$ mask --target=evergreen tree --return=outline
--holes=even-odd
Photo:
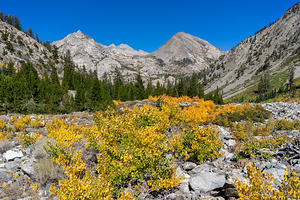
[[[177,97],[184,96],[185,94],[185,89],[184,82],[183,78],[181,78],[178,83],[177,88]]]
[[[160,83],[161,82],[157,81],[154,93],[155,96],[159,96],[162,95],[163,91],[162,93],[162,88]]]
[[[12,25],[19,30],[22,30],[20,21],[19,17],[15,16],[13,16],[12,19]]]
[[[173,92],[173,88],[171,83],[168,79],[167,84],[166,91],[166,95],[171,96]]]
[[[4,19],[3,12],[0,12],[0,20],[3,21],[4,21]]]
[[[12,17],[9,15],[7,14],[6,13],[4,18],[6,23],[12,25]]]
[[[39,39],[38,35],[39,34],[35,33],[35,38],[38,43],[40,42]]]
[[[153,87],[151,77],[148,81],[147,86],[145,93],[146,93],[146,98],[148,98],[148,97],[153,95]]]
[[[198,95],[198,91],[197,90],[198,86],[198,82],[196,73],[193,73],[193,74],[189,82],[188,95],[189,97],[193,97]]]
[[[65,57],[64,58],[64,74],[62,82],[62,87],[65,89],[69,90],[73,90],[75,89],[74,82],[73,77],[74,79],[74,66],[73,62],[71,58],[70,51],[68,50]]]
[[[199,82],[197,89],[197,93],[199,98],[204,98],[204,89],[200,83]]]
[[[295,70],[294,66],[290,66],[288,72],[289,72],[288,79],[288,85],[289,91],[293,91],[295,89],[294,84],[294,78]]]
[[[77,111],[83,111],[85,108],[85,92],[83,87],[81,86],[77,88],[76,89],[76,93],[75,97],[74,106],[75,107]]]
[[[50,76],[50,82],[55,85],[60,85],[58,76],[57,71],[55,67],[55,66],[52,65],[51,70],[52,68]]]
[[[33,38],[35,38],[33,36],[33,32],[31,28],[28,28],[28,35]]]
[[[224,104],[222,96],[220,93],[218,86],[214,93],[213,97],[213,101],[217,104]]]
[[[137,95],[137,99],[141,100],[145,98],[145,89],[143,83],[143,81],[141,77],[140,73],[138,73],[136,78],[136,82],[135,84]]]
[[[90,109],[94,110],[98,110],[100,108],[100,104],[101,104],[103,100],[102,97],[101,93],[102,94],[100,82],[97,77],[93,79],[93,81],[91,89],[89,91],[88,95],[89,101],[89,105]]]
[[[122,78],[123,79],[121,74],[119,70],[116,67],[115,72],[115,77],[113,81],[113,99],[115,99],[120,100],[121,98],[121,93],[123,89],[123,82]]]
[[[258,92],[259,94],[266,93],[271,87],[270,79],[269,74],[267,71],[266,73],[262,75],[258,84]]]

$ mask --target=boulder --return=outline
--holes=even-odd
[[[190,192],[189,187],[189,185],[190,175],[189,175],[183,171],[179,166],[176,171],[177,174],[181,179],[180,183],[178,187],[180,191],[184,194],[186,194]]]
[[[15,159],[16,158],[20,158],[24,156],[22,152],[23,151],[17,150],[8,150],[7,152],[3,154],[4,159],[7,161],[11,161]]]
[[[195,163],[191,162],[188,162],[184,163],[182,167],[183,167],[183,169],[188,171],[194,169],[197,165]]]
[[[225,182],[225,175],[221,175],[216,173],[203,172],[205,173],[200,173],[195,176],[191,177],[190,181],[189,181],[191,188],[195,191],[206,192],[204,193],[217,189],[217,188],[221,188],[224,186]]]
[[[33,165],[33,160],[31,159],[32,160],[25,161],[25,162],[21,164],[21,168],[23,172],[29,176],[31,178],[35,178],[35,171]]]

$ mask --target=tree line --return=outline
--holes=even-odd
[[[40,43],[42,41],[40,41],[37,33],[34,34],[32,29],[29,26],[28,30],[23,29],[19,18],[18,16],[13,16],[9,14],[5,13],[4,13],[0,11],[0,21],[6,22],[6,23],[11,25],[13,26],[20,31],[22,31],[34,39],[38,42]]]
[[[292,64],[288,69],[288,75],[286,83],[281,85],[279,88],[273,88],[272,90],[272,85],[270,79],[269,71],[265,72],[261,77],[259,81],[257,91],[259,95],[255,98],[254,102],[258,103],[266,100],[274,98],[279,95],[281,94],[290,93],[291,97],[294,97],[296,93],[295,78],[295,68]]]
[[[164,94],[175,97],[186,96],[192,97],[195,96],[213,100],[217,103],[224,103],[219,90],[204,96],[204,91],[195,73],[191,77],[181,78],[175,81],[175,83],[167,82],[165,85],[158,82],[153,86],[151,78],[146,85],[138,72],[134,82],[125,82],[120,72],[116,69],[114,79],[111,81],[107,74],[104,75],[102,80],[99,80],[96,72],[87,72],[84,67],[80,69],[73,63],[69,51],[64,58],[64,73],[61,82],[54,64],[49,63],[51,70],[50,74],[45,73],[41,78],[32,63],[28,62],[22,62],[19,70],[14,69],[14,63],[11,62],[6,65],[1,66],[0,81],[0,109],[4,112],[31,113],[67,113],[77,111],[96,111],[105,109],[112,104],[112,100],[119,100],[124,101],[145,99],[149,96],[158,96]],[[71,91],[76,91],[74,96]]]

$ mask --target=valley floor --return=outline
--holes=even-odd
[[[150,97],[149,100],[129,102],[115,102],[117,108],[97,113],[76,113],[68,115],[25,115],[13,114],[0,116],[0,199],[144,199],[209,199],[213,200],[232,199],[262,199],[266,197],[273,199],[300,199],[300,102],[276,102],[261,104],[248,104],[219,106],[210,101],[189,97],[175,98],[162,96],[158,97]]]

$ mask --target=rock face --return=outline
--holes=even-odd
[[[141,50],[137,51],[125,44],[121,44],[118,46],[113,45],[106,46],[98,43],[94,40],[80,31],[75,32],[61,40],[53,42],[60,52],[64,55],[69,49],[75,63],[80,66],[85,66],[87,70],[97,71],[98,77],[101,78],[105,73],[112,76],[117,68],[122,73],[123,77],[129,81],[134,79],[138,71],[140,71],[143,78],[146,79],[152,78],[154,82],[159,81],[164,83],[167,79],[171,81],[178,75],[190,75],[194,72],[198,72],[207,67],[220,56],[225,53],[208,43],[208,42],[194,36],[184,33],[178,33],[169,40],[169,41],[156,51],[150,54]]]

